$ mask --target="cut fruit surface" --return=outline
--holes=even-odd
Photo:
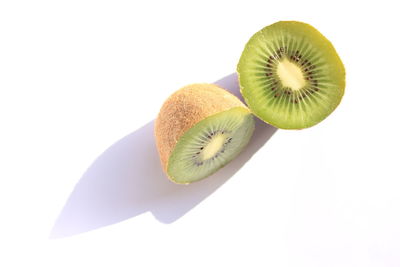
[[[249,109],[236,97],[218,86],[211,84],[193,84],[179,90],[169,97],[162,107],[155,123],[155,133],[157,146],[164,171],[171,180],[177,183],[185,184],[200,180],[212,174],[229,162],[240,152],[249,141],[254,130],[254,119]]]
[[[254,120],[248,110],[242,107],[238,107],[217,114],[204,119],[184,134],[177,144],[170,157],[167,172],[174,181],[180,183],[189,183],[206,177],[222,167],[234,158],[243,148],[249,141],[254,129]]]
[[[310,127],[318,123],[328,116],[339,104],[344,93],[345,83],[345,69],[332,44],[319,32],[311,26],[305,23],[293,21],[282,21],[266,27],[252,36],[246,45],[238,64],[237,68],[242,95],[252,112],[261,119],[279,128],[288,129],[300,129]]]

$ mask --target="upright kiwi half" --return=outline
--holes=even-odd
[[[322,121],[338,106],[344,93],[345,83],[345,70],[342,62],[330,41],[324,37],[321,33],[311,26],[302,22],[290,21],[281,21],[264,28],[252,36],[246,45],[237,67],[242,95],[252,112],[261,119],[279,128],[288,129],[300,129],[310,127]]]
[[[171,180],[177,183],[185,184],[200,180],[212,174],[229,162],[240,152],[249,141],[254,129],[254,119],[248,108],[235,96],[213,84],[193,84],[179,90],[169,97],[163,105],[155,122],[155,133],[157,146],[164,171]]]

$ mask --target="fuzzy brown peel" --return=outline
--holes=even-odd
[[[225,90],[213,84],[207,84],[193,84],[184,87],[172,94],[164,103],[159,113],[155,122],[155,133],[156,143],[163,169],[167,173],[168,160],[175,146],[182,135],[196,124],[204,119],[217,113],[225,111],[235,107],[246,107],[238,98]]]

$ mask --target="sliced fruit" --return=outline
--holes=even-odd
[[[169,178],[176,183],[187,184],[205,178],[218,170],[237,156],[251,138],[254,128],[254,119],[247,107],[236,97],[218,86],[211,84],[193,84],[179,90],[169,97],[162,107],[155,123],[155,133],[157,146],[163,168]]]
[[[242,95],[252,112],[259,118],[276,127],[286,129],[300,129],[310,127],[322,121],[338,106],[344,93],[345,83],[345,70],[343,64],[330,41],[324,37],[321,33],[311,26],[305,23],[293,21],[281,21],[264,28],[252,36],[246,45],[237,67]]]

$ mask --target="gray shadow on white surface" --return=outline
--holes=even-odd
[[[166,223],[172,223],[184,215],[216,190],[239,170],[259,148],[260,149],[277,130],[273,127],[256,119],[256,128],[253,136],[249,144],[241,154],[226,166],[208,178],[189,185],[178,185],[170,182],[162,171],[154,140],[153,130],[154,120],[148,123],[139,129],[118,141],[101,154],[92,164],[83,175],[71,194],[60,214],[52,230],[50,238],[60,238],[74,235],[117,223],[144,213],[150,211],[159,222]],[[237,74],[231,74],[216,82],[220,86],[226,89],[241,98],[237,81]]]

